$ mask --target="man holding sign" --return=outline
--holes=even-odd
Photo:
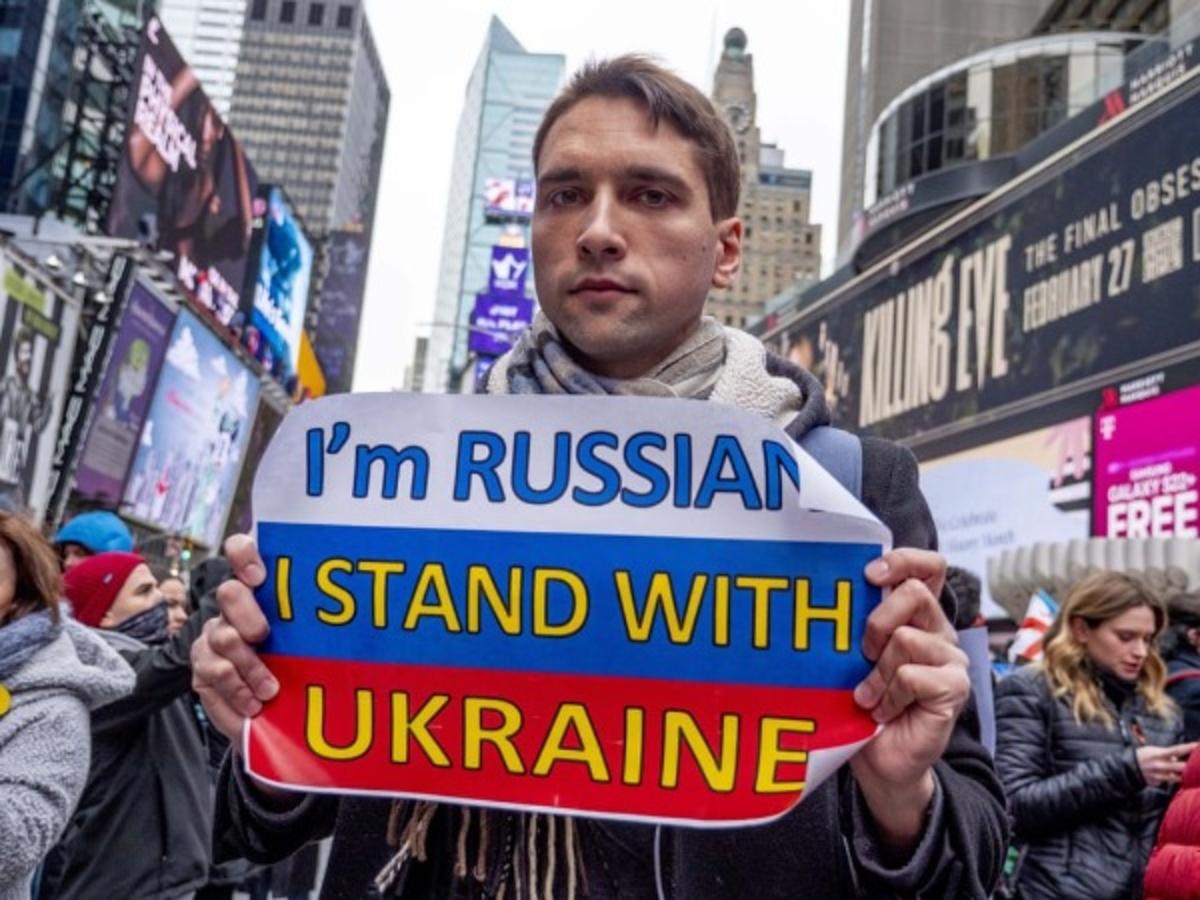
[[[804,795],[803,803],[764,826],[700,830],[420,802],[284,792],[254,780],[236,757],[226,766],[217,809],[217,854],[267,861],[283,857],[309,840],[334,835],[323,897],[565,897],[888,896],[987,897],[998,875],[1006,840],[1004,801],[989,758],[976,739],[967,669],[941,598],[945,568],[910,453],[869,438],[846,454],[842,440],[817,454],[830,470],[846,469],[863,503],[891,529],[897,548],[866,566],[866,581],[890,591],[861,628],[861,651],[873,666],[852,694],[856,705],[886,727],[854,756],[848,768]],[[797,442],[829,422],[821,387],[811,375],[767,354],[758,342],[701,316],[708,290],[730,286],[739,269],[742,226],[736,215],[740,176],[734,140],[706,97],[685,82],[640,57],[626,57],[585,67],[548,110],[534,145],[537,190],[532,248],[541,313],[516,347],[489,373],[488,393],[681,397],[737,406],[777,423]],[[279,683],[255,651],[270,629],[251,589],[283,591],[277,561],[268,569],[251,539],[237,536],[225,548],[238,577],[218,590],[222,616],[211,624],[194,651],[195,686],[215,724],[238,746],[245,727],[279,691]],[[675,507],[701,502],[689,494],[675,497]]]

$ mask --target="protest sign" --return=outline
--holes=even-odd
[[[644,820],[720,824],[766,821],[784,813],[876,732],[875,722],[852,702],[852,689],[871,668],[860,651],[866,618],[881,594],[864,580],[863,567],[891,544],[887,530],[785,434],[761,417],[713,403],[652,398],[435,396],[389,394],[320,399],[291,411],[264,457],[254,489],[257,539],[269,576],[257,595],[272,627],[262,655],[281,683],[281,692],[247,728],[243,749],[249,773],[274,784],[317,790],[386,794]]]

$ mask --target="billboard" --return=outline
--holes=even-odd
[[[485,180],[484,199],[486,217],[491,218],[526,220],[532,217],[536,185],[532,179],[504,177],[490,177]]]
[[[217,543],[233,494],[257,404],[260,387],[257,377],[195,316],[184,309],[177,318],[124,491],[123,510],[131,516],[169,532],[189,537],[210,548]]]
[[[261,460],[285,414],[273,407],[265,398],[260,402],[245,452],[245,463],[242,468],[232,500],[224,535],[249,533],[253,525],[252,490],[254,478]]]
[[[1087,537],[1090,508],[1091,418],[1085,416],[925,462],[921,466],[920,485],[937,526],[939,548],[950,564],[972,571],[982,580],[982,611],[988,619],[1008,615],[991,599],[987,579],[987,559],[1015,547]]]
[[[515,295],[497,295],[484,293],[477,296],[470,320],[471,328],[468,340],[469,350],[477,354],[495,357],[504,354],[514,345],[518,336],[529,326],[533,316],[533,300]]]
[[[254,357],[278,380],[285,383],[296,372],[313,262],[312,247],[283,192],[278,186],[265,188],[261,201],[264,206],[255,242],[257,268],[243,341]]]
[[[1093,534],[1113,538],[1200,537],[1200,385],[1128,405],[1102,410],[1097,414],[1095,431],[1096,459]]]
[[[351,390],[369,257],[370,235],[361,231],[339,230],[330,233],[326,246],[328,269],[322,285],[317,327],[313,340],[315,352],[326,380],[327,393],[345,393]]]
[[[95,409],[75,474],[76,491],[85,497],[115,507],[121,499],[126,474],[132,461],[166,351],[175,314],[147,288],[136,281],[131,285],[126,306],[99,389],[94,399]]]
[[[867,434],[901,439],[996,410],[1189,344],[1200,335],[1200,152],[1200,93],[1191,90],[1124,121],[1059,167],[1046,169],[914,250],[814,303],[784,335],[780,350],[794,359],[816,358],[827,364],[826,390],[837,407],[837,420]]]
[[[147,241],[172,254],[177,275],[194,300],[226,326],[242,305],[257,179],[238,142],[207,99],[192,68],[184,61],[157,17],[150,17],[143,31],[125,136],[106,230],[113,236]]]
[[[0,289],[0,497],[9,506],[28,509],[36,521],[44,515],[58,430],[69,379],[79,309],[23,273],[5,257],[0,256],[3,277]]]

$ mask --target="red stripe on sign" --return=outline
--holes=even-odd
[[[659,680],[361,663],[283,656],[264,657],[282,685],[282,691],[253,722],[246,742],[250,772],[273,782],[321,790],[405,794],[492,805],[517,805],[630,817],[722,821],[760,820],[782,814],[796,802],[802,789],[809,751],[851,744],[871,736],[876,723],[854,704],[850,691],[713,684]]]

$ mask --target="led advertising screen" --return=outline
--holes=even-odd
[[[517,179],[506,177],[493,177],[485,179],[485,215],[490,218],[528,220],[532,215],[534,203],[534,181],[530,179]]]
[[[124,492],[123,511],[131,516],[169,532],[191,538],[206,546],[216,546],[233,496],[257,404],[260,384],[250,370],[193,314],[181,310],[176,322]]]
[[[235,138],[206,97],[192,68],[184,61],[159,20],[152,16],[145,26],[136,66],[125,140],[107,226],[110,235],[144,241],[171,253],[178,276],[195,301],[226,326],[242,305],[253,218],[253,201],[257,188],[257,177]]]
[[[0,256],[3,278],[0,287],[0,495],[12,508],[28,510],[37,521],[44,515],[55,447],[67,388],[78,321],[78,308]]]
[[[151,291],[134,281],[95,402],[95,411],[75,474],[76,490],[87,499],[102,501],[105,506],[115,506],[120,500],[124,484],[150,404],[158,374],[162,366],[175,316]]]
[[[1200,385],[1143,401],[1098,412],[1095,430],[1096,458],[1093,534],[1113,538],[1200,537]]]
[[[312,247],[281,188],[271,186],[264,191],[265,205],[257,238],[257,273],[243,341],[250,352],[279,381],[286,382],[296,371],[311,276],[313,257]]]
[[[340,230],[330,233],[326,246],[328,269],[321,288],[321,301],[316,333],[313,339],[315,352],[326,380],[326,393],[343,393],[351,390],[367,271],[370,242],[370,236],[362,231]]]

